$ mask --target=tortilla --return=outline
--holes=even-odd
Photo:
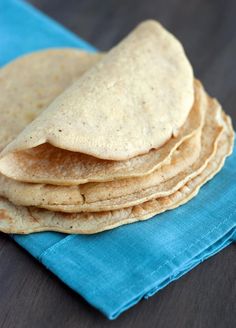
[[[19,181],[60,185],[76,185],[91,182],[99,182],[110,181],[118,179],[143,176],[151,173],[170,161],[170,159],[175,150],[185,141],[190,138],[202,128],[203,122],[203,114],[202,109],[204,105],[203,87],[199,81],[195,80],[195,100],[188,118],[177,137],[173,137],[161,148],[152,150],[146,154],[138,156],[126,161],[106,161],[80,153],[72,152],[60,149],[47,144],[42,145],[24,152],[15,152],[1,159],[0,164],[0,171],[8,177]],[[13,131],[9,130],[7,124],[3,128],[8,136]],[[23,101],[21,114],[27,106]],[[9,113],[9,116],[6,122],[10,121],[13,113]],[[21,90],[23,94],[28,92],[27,89]],[[5,97],[4,89],[1,96]],[[4,110],[0,105],[0,112]],[[17,96],[14,101],[18,102]],[[14,110],[19,110],[16,106]],[[52,87],[48,84],[48,88]]]
[[[157,214],[174,208],[187,202],[197,194],[201,186],[215,175],[220,170],[224,163],[226,157],[230,155],[232,151],[234,139],[234,134],[230,118],[223,114],[225,122],[225,128],[219,140],[214,158],[210,161],[205,169],[198,176],[191,180],[181,189],[170,196],[164,197],[149,201],[139,205],[120,210],[96,213],[86,213],[68,214],[44,210],[36,208],[17,206],[3,198],[0,198],[0,230],[7,233],[19,233],[23,234],[42,231],[56,231],[68,233],[73,233],[90,234],[114,228],[126,224],[148,219]]]
[[[191,66],[179,41],[158,23],[154,21],[148,21],[141,24],[70,87],[58,97],[30,124],[8,145],[2,153],[2,157],[17,151],[22,152],[46,143],[62,149],[87,154],[99,158],[109,160],[125,160],[148,152],[152,149],[160,147],[172,137],[178,135],[180,129],[186,121],[194,100],[193,73]],[[6,166],[3,172],[7,172]]]

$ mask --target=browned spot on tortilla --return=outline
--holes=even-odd
[[[7,222],[12,221],[11,217],[8,215],[7,210],[3,209],[0,209],[0,220],[7,220],[9,221]]]

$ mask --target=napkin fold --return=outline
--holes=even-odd
[[[121,227],[111,231],[104,232],[94,235],[68,235],[49,232],[32,234],[27,236],[19,235],[14,235],[13,239],[30,253],[65,283],[110,319],[113,319],[143,298],[148,298],[171,282],[177,279],[203,261],[236,240],[236,149],[233,154],[227,161],[221,172],[201,189],[198,196],[186,204],[174,210],[163,213],[147,221]],[[93,47],[24,2],[15,0],[0,0],[0,66],[23,54],[48,47],[78,47],[86,50],[93,51]]]

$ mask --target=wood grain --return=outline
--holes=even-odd
[[[232,328],[236,326],[236,245],[232,245],[200,265],[183,277],[149,299],[141,302],[112,322],[107,320],[80,297],[74,293],[5,235],[0,234],[0,327],[7,328],[77,327],[85,328],[96,327],[117,327],[196,328]],[[106,50],[116,43],[134,27],[139,22],[148,18],[154,18],[159,20],[181,40],[193,65],[196,76],[202,80],[210,94],[220,99],[226,111],[230,113],[236,124],[236,69],[235,65],[236,51],[236,0],[167,0],[163,1],[151,0],[99,0],[31,0],[30,2],[102,50]]]

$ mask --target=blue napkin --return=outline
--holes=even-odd
[[[147,298],[152,295],[172,281],[177,279],[204,260],[218,252],[236,239],[236,149],[233,155],[228,159],[224,168],[215,178],[202,188],[198,196],[184,206],[157,216],[147,221],[121,227],[114,230],[93,235],[67,235],[56,233],[39,233],[26,236],[14,235],[14,240],[23,247],[70,287],[85,298],[92,305],[98,309],[110,319],[113,319],[143,298]],[[89,45],[53,21],[26,4],[15,0],[0,0],[0,63],[3,64],[22,54],[47,47],[77,47],[89,50],[94,50]]]

